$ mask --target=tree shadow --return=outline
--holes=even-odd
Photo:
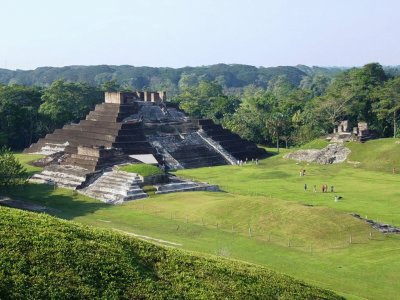
[[[56,189],[52,186],[43,184],[35,184],[29,183],[27,184],[9,188],[5,190],[3,194],[13,199],[28,202],[46,207],[46,213],[61,218],[70,220],[82,216],[92,214],[99,210],[111,208],[113,206],[80,194],[75,191],[66,189]]]

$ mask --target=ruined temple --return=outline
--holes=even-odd
[[[376,138],[376,132],[369,129],[367,123],[362,121],[358,122],[356,127],[351,128],[349,120],[341,121],[337,127],[334,127],[333,134],[327,136],[327,139],[334,142],[340,142],[355,141],[364,142],[371,139]]]
[[[192,168],[233,164],[240,160],[261,158],[266,156],[265,150],[257,147],[254,143],[242,139],[237,135],[207,119],[193,119],[188,117],[175,105],[166,101],[166,92],[105,92],[105,103],[96,105],[95,109],[88,114],[85,119],[76,124],[68,124],[48,135],[26,149],[24,153],[38,153],[48,155],[50,163],[41,174],[34,175],[33,181],[39,182],[58,181],[62,186],[77,189],[85,189],[99,177],[110,171],[115,165],[143,161],[150,158],[167,169],[173,169]],[[119,180],[114,178],[115,183]]]

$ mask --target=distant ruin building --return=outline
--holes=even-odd
[[[375,133],[368,129],[367,122],[358,122],[356,127],[351,128],[349,120],[345,120],[340,122],[338,126],[334,128],[333,134],[328,136],[327,139],[331,141],[358,141],[363,142],[373,138],[375,138]]]
[[[56,130],[29,147],[23,152],[44,154],[54,158],[41,174],[35,175],[37,182],[53,181],[60,177],[59,183],[63,186],[75,189],[79,189],[89,185],[94,172],[101,173],[121,163],[144,161],[148,160],[154,161],[168,169],[192,168],[233,164],[240,160],[262,158],[266,156],[266,150],[257,147],[254,143],[242,139],[237,135],[207,119],[192,119],[185,115],[176,105],[166,102],[166,92],[105,92],[105,102],[96,106],[86,117],[77,124],[70,124]]]

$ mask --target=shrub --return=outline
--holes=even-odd
[[[26,182],[28,175],[26,169],[22,166],[9,149],[2,147],[0,150],[0,186],[6,187],[21,184]]]

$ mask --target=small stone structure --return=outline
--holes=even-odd
[[[299,150],[288,154],[283,157],[290,159],[293,159],[297,161],[314,162],[320,164],[327,164],[340,163],[345,161],[350,153],[350,149],[346,148],[342,144],[334,143],[335,144],[330,144],[323,149],[317,149]]]
[[[147,91],[141,92],[105,92],[105,103],[120,104],[132,104],[136,101],[153,102],[160,102],[166,100],[166,91],[154,92]]]
[[[24,153],[36,153],[55,156],[50,159],[43,160],[47,165],[42,173],[33,175],[32,181],[40,183],[49,183],[85,192],[106,202],[113,203],[120,203],[127,200],[138,199],[128,192],[124,194],[122,186],[113,187],[111,181],[120,182],[121,178],[110,172],[114,166],[126,163],[134,163],[138,162],[130,155],[149,155],[155,158],[159,165],[168,169],[191,168],[233,164],[239,160],[262,158],[267,155],[265,150],[257,147],[254,143],[242,139],[237,135],[207,119],[191,119],[178,109],[176,105],[166,102],[166,92],[106,92],[105,97],[105,102],[97,105],[86,117],[77,124],[68,124],[48,135],[26,149]],[[194,183],[190,184],[184,182],[158,190],[180,190],[207,189],[208,185],[204,184],[196,187]],[[113,196],[106,193],[106,189],[122,191]],[[134,183],[124,182],[130,186]]]
[[[333,134],[327,136],[328,141],[337,142],[358,141],[362,142],[366,141],[375,137],[374,133],[368,129],[367,122],[358,122],[357,127],[353,127],[351,131],[350,121],[346,120],[341,121],[337,127],[334,127]]]

